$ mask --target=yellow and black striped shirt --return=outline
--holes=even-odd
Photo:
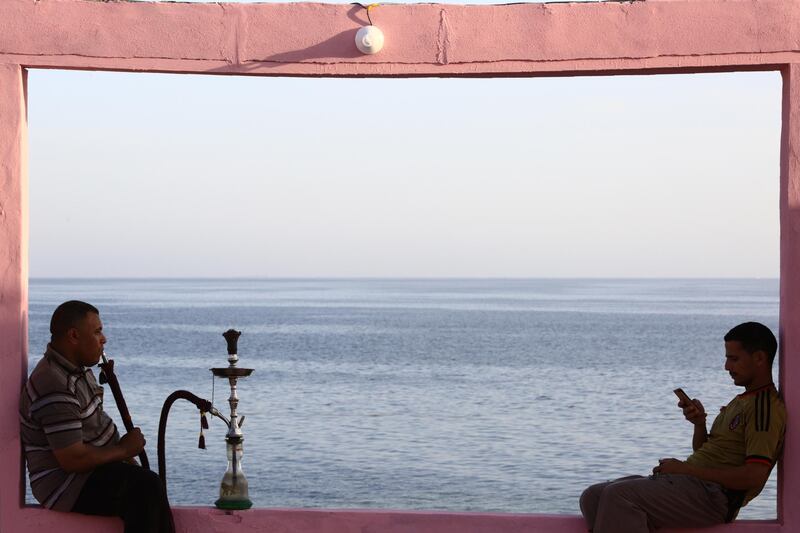
[[[685,462],[704,467],[734,467],[753,462],[774,466],[782,448],[785,428],[786,414],[784,403],[773,384],[738,395],[726,406],[722,408],[720,413],[713,422],[708,439],[703,446],[687,458]],[[763,487],[746,492],[745,503],[756,497]]]

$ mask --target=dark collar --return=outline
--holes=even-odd
[[[763,386],[753,390],[738,395],[737,397],[744,397],[755,394],[759,393],[765,390],[775,390],[775,386],[774,383],[770,383]]]
[[[54,349],[50,344],[48,344],[44,356],[54,363],[60,366],[69,374],[83,374],[86,369],[82,366],[77,366],[68,360]]]

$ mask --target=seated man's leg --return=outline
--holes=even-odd
[[[701,527],[724,523],[728,505],[727,498],[719,485],[703,481],[691,476],[677,475],[659,475],[653,477],[634,479],[612,483],[605,487],[601,494],[594,525],[594,533],[611,533],[623,531],[627,533],[645,533],[657,528],[670,527]]]
[[[610,481],[603,482],[591,486],[584,491],[581,496],[579,502],[581,512],[587,524],[589,531],[593,531],[600,499],[603,490],[612,483],[634,479],[641,479],[643,476],[629,476]]]
[[[125,525],[124,533],[173,533],[170,509],[157,474],[138,466],[125,463],[110,463],[94,469],[71,511],[85,514],[122,517]]]

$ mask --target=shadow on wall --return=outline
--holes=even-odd
[[[306,48],[284,52],[260,59],[250,59],[242,63],[240,71],[246,72],[267,67],[276,67],[288,63],[334,63],[338,60],[345,59],[354,59],[365,56],[355,47],[355,37],[358,30],[370,23],[366,16],[365,8],[360,5],[353,5],[346,15],[357,24],[355,28],[341,32],[317,44]],[[229,67],[213,69],[209,72],[222,71],[229,72]]]
[[[282,63],[293,62],[313,62],[317,60],[329,59],[333,60],[338,59],[352,59],[364,56],[358,50],[355,45],[355,38],[358,28],[354,28],[340,33],[322,42],[305,49],[286,52],[274,55],[260,61]]]

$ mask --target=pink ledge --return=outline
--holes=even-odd
[[[586,528],[582,519],[575,516],[553,515],[499,514],[372,510],[330,510],[262,509],[228,513],[211,508],[197,507],[179,507],[174,510],[177,533],[267,532],[272,533],[532,533],[586,533]],[[22,526],[28,531],[47,531],[93,533],[122,532],[122,520],[79,516],[30,507],[25,514],[26,520]],[[743,521],[713,528],[670,530],[659,530],[665,533],[775,533],[784,531],[776,521]]]

